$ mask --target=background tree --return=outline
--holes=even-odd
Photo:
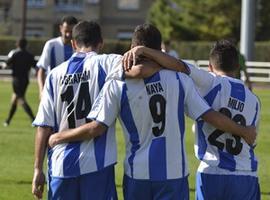
[[[270,5],[270,1],[268,0],[258,0],[257,16],[258,20],[257,18],[256,36],[256,40],[262,41],[265,40],[270,40]]]
[[[149,21],[157,26],[162,32],[164,39],[174,38],[175,39],[180,38],[183,40],[215,40],[223,38],[233,37],[239,39],[240,31],[241,9],[241,0],[203,0],[156,0],[151,7],[149,14]]]

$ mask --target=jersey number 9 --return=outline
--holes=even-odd
[[[154,123],[159,124],[161,123],[162,124],[154,127],[152,127],[152,133],[157,137],[162,135],[164,131],[165,127],[166,117],[166,102],[165,98],[161,95],[159,94],[155,94],[157,95],[154,95],[150,98],[149,105],[150,110],[153,120]]]

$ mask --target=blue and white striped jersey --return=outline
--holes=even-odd
[[[250,146],[241,138],[217,129],[202,120],[197,120],[195,152],[198,159],[202,161],[198,170],[205,173],[218,174],[252,175],[256,176],[257,166],[257,160],[254,154],[254,149]],[[255,125],[258,129],[260,114],[260,103],[258,99],[244,84],[241,80],[240,80],[225,76],[219,76],[213,73],[210,73],[189,64],[190,76],[194,81],[199,92],[213,109],[222,113],[241,125]]]
[[[114,123],[116,118],[119,118],[125,136],[126,146],[126,155],[124,163],[124,168],[125,174],[134,179],[146,179],[155,181],[173,179],[184,177],[188,175],[187,159],[185,149],[185,113],[193,119],[197,119],[211,108],[207,104],[198,94],[191,79],[187,76],[183,74],[167,70],[162,70],[147,79],[126,79],[125,82],[117,80],[107,81],[95,102],[91,111],[88,117],[95,120],[110,126]]]
[[[37,67],[45,69],[46,72],[47,70],[47,73],[55,67],[59,65],[63,62],[67,60],[72,56],[73,52],[72,46],[69,44],[64,44],[60,36],[49,40],[45,43],[43,50],[38,62],[37,63]]]
[[[70,59],[51,71],[47,77],[42,98],[36,118],[33,124],[36,126],[43,126],[52,127],[56,133],[70,128],[74,128],[86,123],[86,118],[91,109],[91,106],[105,82],[107,76],[110,72],[114,72],[118,70],[122,72],[121,56],[116,54],[102,55],[98,55],[94,52],[86,53],[75,53]],[[57,145],[51,149],[49,149],[48,156],[49,173],[55,177],[75,177],[84,174],[100,170],[105,167],[116,163],[116,153],[115,128],[113,124],[103,136],[89,141],[66,143]]]

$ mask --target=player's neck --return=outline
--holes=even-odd
[[[88,47],[80,47],[82,48],[78,48],[76,51],[76,52],[87,53],[92,51],[97,52],[98,52],[96,48]]]
[[[215,71],[214,73],[221,76],[228,76],[229,77],[236,78],[236,76],[235,72],[227,72],[219,71]]]

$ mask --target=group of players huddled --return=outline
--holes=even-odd
[[[254,154],[255,143],[260,115],[260,103],[257,97],[244,85],[243,81],[234,78],[238,70],[238,52],[235,46],[227,40],[220,40],[215,43],[209,54],[209,72],[184,61],[174,58],[161,51],[162,36],[159,30],[151,24],[143,24],[136,27],[132,36],[131,49],[123,55],[111,54],[99,54],[103,44],[101,29],[98,23],[91,21],[77,21],[74,17],[68,16],[63,18],[60,28],[62,36],[48,41],[45,45],[39,61],[38,81],[40,90],[40,103],[37,115],[33,123],[37,128],[35,143],[35,159],[32,192],[37,199],[41,200],[46,180],[43,167],[46,151],[48,162],[48,199],[79,200],[117,200],[114,166],[117,162],[117,149],[115,124],[117,117],[121,125],[125,140],[125,153],[123,183],[123,194],[125,200],[189,200],[188,166],[185,148],[185,114],[195,121],[195,155],[201,161],[196,175],[196,200],[260,200],[260,191],[257,174],[257,160]]]

